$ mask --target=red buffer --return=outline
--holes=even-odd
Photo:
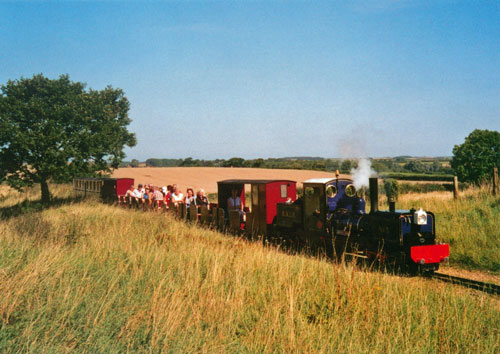
[[[449,258],[449,244],[438,244],[436,245],[431,245],[417,246],[411,247],[411,257],[414,262],[418,264],[440,263]]]

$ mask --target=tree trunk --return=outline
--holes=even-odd
[[[492,187],[493,194],[495,197],[498,193],[499,187],[498,168],[496,167],[495,167],[493,169],[493,189]]]
[[[42,195],[41,200],[42,200],[42,204],[49,204],[50,202],[50,194],[48,184],[46,180],[44,179],[40,181],[41,187],[41,191]]]

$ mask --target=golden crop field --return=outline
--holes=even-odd
[[[328,172],[301,170],[243,168],[203,167],[141,167],[137,168],[121,168],[114,171],[112,177],[122,178],[127,177],[134,178],[136,184],[141,183],[150,183],[159,186],[164,186],[176,183],[181,190],[185,191],[189,186],[195,190],[202,188],[208,193],[213,193],[217,192],[217,181],[228,179],[286,179],[296,181],[300,183],[308,179],[315,178],[335,178],[335,174]]]

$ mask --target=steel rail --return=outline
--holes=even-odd
[[[500,295],[500,285],[473,280],[444,274],[438,273],[431,274],[431,278],[440,280],[448,283],[460,285],[465,287],[484,292],[489,294]]]

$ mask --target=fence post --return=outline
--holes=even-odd
[[[456,176],[454,176],[453,183],[454,187],[453,189],[454,199],[458,199],[459,190],[458,187],[458,177]]]
[[[496,196],[498,194],[499,184],[498,173],[498,169],[499,168],[495,167],[493,169],[493,189],[492,191],[494,196]]]

